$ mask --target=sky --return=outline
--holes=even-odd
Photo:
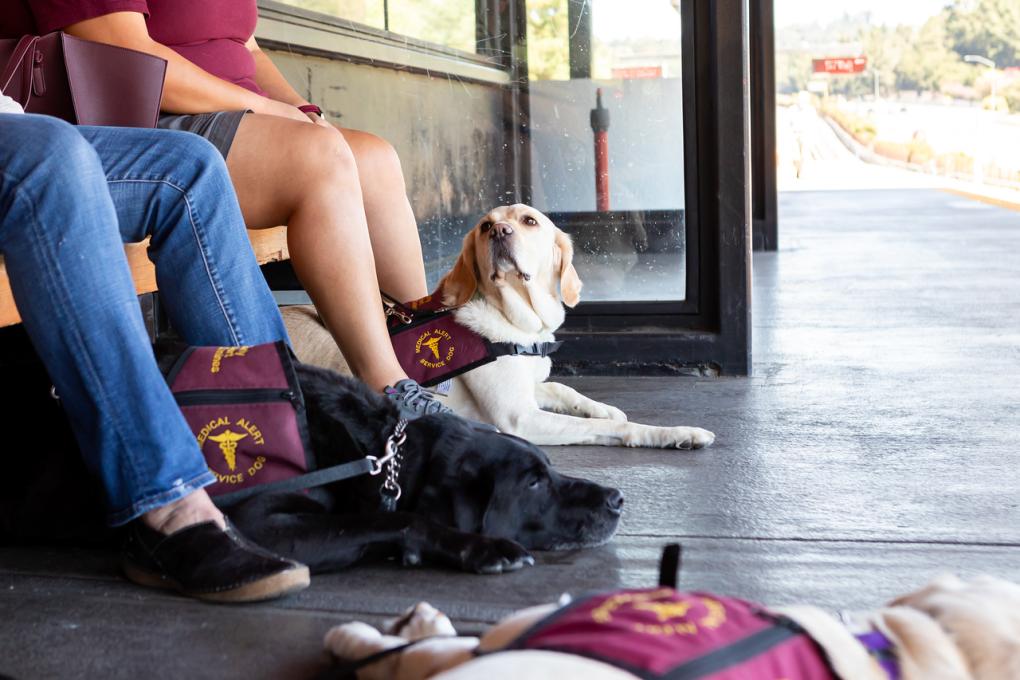
[[[856,14],[862,12],[871,12],[875,24],[898,24],[919,25],[947,4],[946,0],[775,0],[775,14],[777,27],[816,21],[826,22],[839,17],[845,13]]]

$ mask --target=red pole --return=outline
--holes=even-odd
[[[608,151],[609,111],[602,105],[602,89],[598,88],[596,92],[597,98],[596,108],[591,111],[591,124],[594,135],[595,180],[596,196],[596,209],[600,212],[606,212],[610,210]]]

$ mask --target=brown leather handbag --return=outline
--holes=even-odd
[[[42,36],[23,35],[20,39],[0,40],[0,91],[20,103],[27,112],[55,116],[76,124],[154,128],[158,118],[167,63],[164,59],[133,50],[80,39],[61,32],[55,32]]]

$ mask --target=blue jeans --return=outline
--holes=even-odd
[[[274,301],[257,266],[223,159],[209,143],[193,134],[153,130],[75,127],[44,116],[0,114],[0,246],[23,323],[56,387],[87,464],[106,489],[110,524],[119,525],[215,481],[155,362],[122,245],[152,237],[148,256],[154,261],[161,297],[173,325],[189,345],[258,344],[288,337]]]

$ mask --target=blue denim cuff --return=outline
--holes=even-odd
[[[168,490],[153,494],[135,502],[127,509],[111,511],[107,515],[107,522],[109,526],[114,527],[125,524],[147,512],[181,499],[197,490],[214,483],[217,479],[207,468],[201,474],[187,481],[179,480]]]

